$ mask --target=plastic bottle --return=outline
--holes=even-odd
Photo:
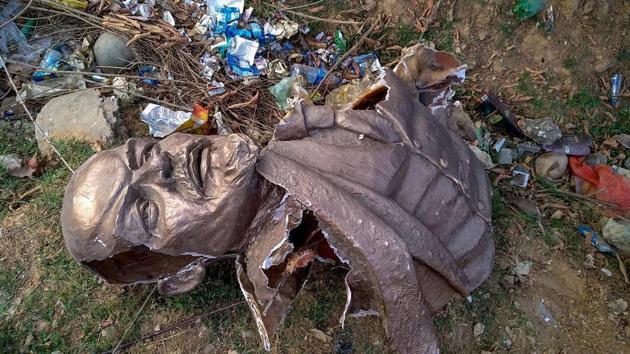
[[[291,76],[302,75],[306,80],[310,84],[315,85],[319,83],[324,77],[326,75],[326,71],[324,69],[301,64],[293,64],[291,67]],[[339,83],[339,78],[332,73],[326,80],[325,85],[335,85]]]

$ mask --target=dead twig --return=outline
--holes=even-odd
[[[290,10],[274,4],[267,4],[270,6],[277,9],[291,14],[297,16],[309,19],[311,20],[324,22],[337,24],[360,25],[361,22],[341,20],[322,18],[306,14],[296,11]]]
[[[155,292],[157,288],[156,286],[153,286],[153,288],[144,301],[142,305],[128,325],[126,329],[120,339],[115,348],[113,349],[112,354],[116,354],[119,349],[125,337],[133,325],[137,320],[140,316],[143,310],[146,306],[152,296]]]
[[[149,78],[144,76],[130,75],[118,74],[100,73],[79,71],[75,71],[53,70],[54,73],[62,74],[75,75],[101,76],[106,77],[121,77],[129,79],[144,80]],[[52,70],[29,64],[9,59],[4,60],[8,63],[20,65],[25,67],[30,68],[37,70],[51,71]],[[204,86],[199,84],[181,80],[165,79],[160,78],[159,81],[164,82],[169,82],[181,84],[193,85],[200,86]]]
[[[259,96],[257,91],[257,93],[248,101],[243,103],[239,103],[233,104],[228,106],[228,109],[236,109],[250,106],[255,103],[258,99]]]
[[[120,345],[118,348],[119,350],[123,350],[132,346],[139,343],[152,339],[156,337],[191,325],[199,321],[219,313],[230,309],[246,303],[245,301],[239,301],[212,311],[199,315],[191,317],[178,323],[174,325],[160,330],[144,336],[136,340],[130,341]],[[108,351],[102,354],[113,354],[113,351]]]

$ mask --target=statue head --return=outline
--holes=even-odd
[[[259,148],[245,135],[233,134],[226,136],[201,136],[176,133],[162,140],[150,139],[130,139],[124,145],[114,149],[97,153],[85,162],[72,177],[66,189],[61,218],[64,237],[67,247],[74,257],[112,283],[129,283],[155,280],[160,277],[177,272],[201,257],[216,257],[238,250],[244,241],[243,236],[256,210],[255,191],[258,179],[254,170]]]

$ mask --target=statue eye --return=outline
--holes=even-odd
[[[152,201],[147,201],[142,204],[141,213],[144,225],[150,231],[154,229],[157,221],[158,215],[158,208],[156,203]]]

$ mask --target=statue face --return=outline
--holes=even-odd
[[[65,241],[70,251],[76,258],[96,271],[111,282],[129,282],[129,276],[137,281],[147,281],[178,270],[200,256],[216,257],[237,249],[241,243],[244,232],[251,220],[250,216],[257,206],[251,200],[257,180],[254,170],[258,149],[250,139],[243,135],[234,134],[227,136],[200,136],[184,134],[174,134],[162,140],[150,139],[131,139],[123,146],[96,154],[82,165],[72,177],[65,194],[62,215],[62,224]],[[159,261],[162,266],[156,268],[154,263]],[[116,270],[115,274],[105,274]],[[146,273],[133,275],[139,271]]]

